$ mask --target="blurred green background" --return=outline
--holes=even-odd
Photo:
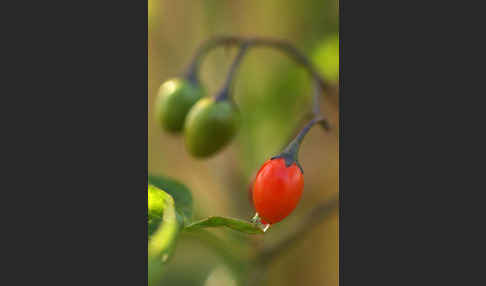
[[[204,40],[217,35],[261,36],[287,39],[309,57],[327,79],[338,85],[338,0],[305,1],[273,0],[262,1],[180,0],[161,1],[149,0],[148,69],[148,168],[150,173],[167,175],[185,184],[193,193],[195,218],[217,215],[233,217],[249,220],[254,212],[248,198],[248,186],[262,163],[272,156],[278,154],[302,125],[311,108],[313,85],[307,73],[284,55],[276,51],[264,48],[251,50],[240,67],[234,87],[234,98],[242,114],[242,125],[237,137],[228,148],[207,160],[198,160],[189,156],[185,150],[183,136],[176,136],[163,132],[154,121],[153,104],[160,84],[169,78],[181,75],[187,68],[197,48]],[[242,235],[226,229],[210,231],[231,245],[230,254],[195,235],[181,235],[161,285],[238,285],[237,275],[252,276],[251,265],[233,261],[232,255],[251,253],[257,249],[283,239],[312,207],[338,192],[338,142],[339,126],[337,93],[322,97],[321,108],[334,128],[329,134],[316,127],[307,135],[300,152],[300,160],[305,172],[304,193],[296,210],[284,221],[275,225],[263,236]],[[305,238],[285,250],[269,266],[260,285],[338,285],[338,211],[306,234]],[[200,72],[201,79],[211,95],[219,90],[226,76],[227,69],[236,53],[235,48],[225,49],[221,48],[213,51],[207,56]],[[250,241],[251,248],[242,246],[245,241]]]

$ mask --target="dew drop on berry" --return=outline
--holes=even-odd
[[[252,224],[253,223],[264,232],[266,232],[270,227],[272,225],[266,222],[261,218],[260,217],[257,211],[251,220]]]

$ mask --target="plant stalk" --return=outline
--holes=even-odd
[[[282,153],[277,156],[271,158],[271,159],[282,158],[284,159],[287,167],[291,166],[295,162],[300,169],[302,173],[304,173],[302,168],[298,160],[298,153],[300,149],[301,144],[305,136],[314,125],[321,122],[326,121],[321,117],[316,117],[304,126],[304,127],[298,134],[287,146]]]
[[[202,44],[196,53],[186,75],[188,79],[197,80],[199,67],[205,55],[215,48],[220,46],[233,45],[242,45],[246,43],[251,43],[251,46],[257,46],[273,48],[282,52],[291,58],[306,69],[326,94],[333,94],[330,91],[330,86],[318,72],[314,65],[309,61],[307,57],[303,54],[290,43],[282,40],[262,37],[252,37],[248,38],[231,36],[222,36],[218,37],[212,38]]]

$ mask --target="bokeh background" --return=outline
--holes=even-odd
[[[210,159],[200,160],[190,157],[185,149],[183,136],[176,136],[163,132],[154,120],[153,105],[160,84],[168,78],[181,75],[187,68],[197,48],[204,40],[217,35],[261,36],[287,39],[310,58],[325,78],[338,85],[339,66],[338,61],[338,0],[264,0],[227,1],[217,0],[149,0],[148,47],[148,165],[149,173],[166,175],[184,183],[193,193],[195,218],[213,215],[226,216],[249,220],[255,213],[248,199],[249,184],[262,163],[272,156],[277,155],[303,125],[311,108],[313,92],[313,82],[306,72],[283,54],[266,48],[252,49],[243,62],[234,85],[234,98],[242,114],[242,125],[238,135],[231,145]],[[304,193],[296,210],[284,221],[273,226],[266,234],[251,237],[226,229],[209,231],[230,246],[225,248],[206,238],[183,234],[178,242],[167,273],[160,285],[186,285],[225,286],[240,285],[241,277],[256,275],[251,260],[235,260],[234,256],[250,257],[259,249],[276,243],[290,233],[311,208],[338,193],[338,139],[339,129],[338,100],[337,93],[322,95],[321,108],[334,128],[329,134],[317,127],[312,129],[305,139],[300,152],[300,161],[305,171]],[[262,276],[257,285],[338,285],[339,260],[338,211],[311,230],[300,240],[287,248],[257,275]],[[213,50],[206,58],[200,73],[202,81],[211,95],[219,90],[226,76],[227,70],[236,52],[235,48],[224,49]]]

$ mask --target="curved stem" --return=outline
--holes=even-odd
[[[308,58],[288,42],[280,40],[267,38],[254,38],[250,39],[254,45],[259,46],[265,46],[275,48],[279,50],[293,59],[299,64],[303,66],[307,70],[320,86],[323,90],[327,90],[329,87],[328,83],[321,76],[317,71],[315,67],[308,59]]]
[[[290,43],[282,40],[260,37],[248,38],[228,36],[222,36],[220,37],[216,37],[208,40],[198,49],[187,74],[188,78],[197,80],[198,75],[197,74],[200,64],[204,56],[213,49],[222,45],[241,45],[245,43],[251,43],[251,46],[259,46],[275,48],[287,55],[305,68],[327,94],[333,94],[329,92],[330,86],[318,72],[314,65],[309,61],[307,57],[298,50]]]
[[[307,57],[289,43],[285,41],[276,39],[257,37],[249,38],[230,36],[220,36],[208,40],[202,44],[196,53],[187,73],[187,79],[195,83],[198,83],[198,72],[203,59],[211,50],[220,46],[233,45],[241,46],[240,51],[232,65],[224,85],[222,89],[216,98],[217,101],[229,98],[229,90],[235,73],[244,55],[250,47],[257,46],[269,47],[277,49],[293,59],[307,70],[314,79],[316,83],[315,88],[315,92],[313,100],[313,113],[314,117],[320,116],[319,97],[324,90],[327,95],[333,94],[332,87],[321,77],[312,63],[307,58]],[[319,122],[321,126],[325,131],[330,131],[330,124],[324,119]]]
[[[198,80],[198,72],[203,59],[207,54],[208,52],[217,47],[227,45],[238,45],[242,43],[243,39],[236,37],[216,37],[211,39],[210,39],[203,43],[198,49],[187,71],[186,76],[189,80],[196,81]]]

